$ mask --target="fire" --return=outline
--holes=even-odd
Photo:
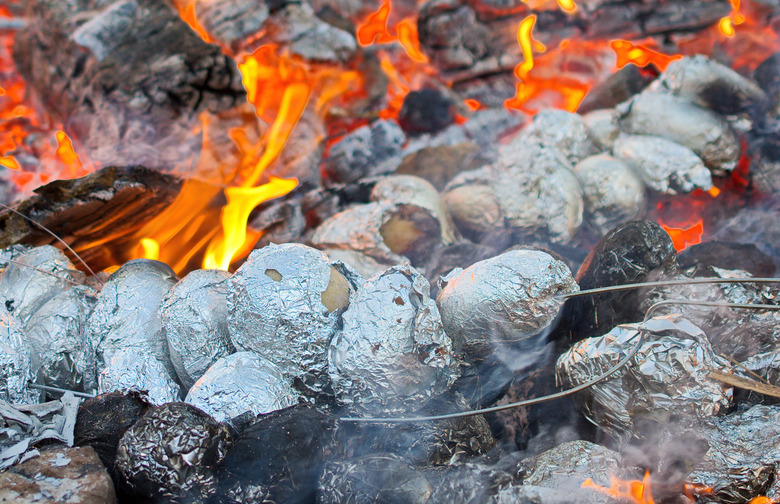
[[[576,5],[573,0],[558,0],[558,4],[560,8],[564,11],[568,13],[572,13],[576,12],[577,8]]]
[[[650,474],[648,470],[645,475],[642,481],[634,480],[622,480],[614,477],[610,477],[610,487],[604,487],[596,484],[589,478],[580,486],[583,488],[590,488],[602,492],[615,498],[621,500],[635,504],[655,504],[652,495],[650,482]]]
[[[669,234],[672,239],[675,249],[679,252],[683,250],[689,246],[701,243],[701,239],[704,231],[703,220],[704,219],[700,218],[698,220],[688,227],[680,228],[667,226],[664,222],[659,219],[659,225]]]
[[[640,67],[644,67],[650,64],[654,65],[661,71],[665,70],[670,62],[682,58],[681,54],[671,55],[666,55],[653,50],[645,45],[638,45],[626,40],[615,40],[610,43],[610,47],[615,51],[617,58],[617,68],[623,68],[627,63],[632,63]],[[651,39],[647,43],[654,43]]]

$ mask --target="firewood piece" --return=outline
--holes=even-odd
[[[713,379],[724,383],[728,385],[756,392],[773,397],[780,398],[780,387],[755,381],[751,379],[746,378],[723,372],[716,369],[710,369],[708,376]]]
[[[18,205],[17,210],[50,230],[65,241],[88,263],[96,270],[125,262],[129,257],[128,250],[136,245],[134,235],[146,222],[161,211],[175,199],[182,181],[176,176],[163,174],[143,167],[108,167],[79,179],[54,181],[36,190],[37,195],[24,200]],[[6,213],[0,217],[0,246],[5,247],[17,243],[36,245],[60,245],[52,236],[18,215]]]
[[[600,109],[612,108],[630,98],[641,91],[656,77],[641,70],[633,64],[629,64],[608,77],[605,81],[599,84],[589,91],[578,107],[577,112],[583,114]]]
[[[684,98],[668,94],[645,91],[617,108],[620,114],[619,125],[621,130],[629,134],[658,136],[674,141],[691,149],[699,156],[715,175],[721,175],[734,169],[739,159],[741,150],[738,138],[723,117]]]

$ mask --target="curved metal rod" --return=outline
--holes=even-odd
[[[684,280],[667,280],[628,284],[595,288],[559,295],[561,298],[566,299],[590,295],[649,287],[702,284],[733,283],[751,283],[774,284],[780,284],[780,278],[775,278],[759,277],[755,278],[749,277],[735,277],[733,278],[695,278]]]

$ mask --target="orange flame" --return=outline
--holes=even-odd
[[[583,488],[591,488],[620,500],[624,500],[633,504],[655,504],[652,495],[650,481],[650,474],[648,470],[641,482],[636,480],[622,480],[614,477],[610,477],[610,487],[603,487],[596,484],[589,478],[580,486]]]
[[[576,5],[573,0],[558,0],[558,4],[560,8],[564,11],[568,13],[573,13],[577,11],[577,9]]]
[[[765,496],[759,496],[752,499],[747,503],[750,504],[773,504],[776,502],[769,498]]]
[[[683,55],[666,55],[653,50],[644,45],[636,45],[629,41],[623,40],[613,40],[610,45],[617,55],[617,60],[616,67],[623,68],[627,63],[632,63],[640,67],[644,67],[652,63],[661,71],[665,70],[670,62],[676,60],[681,59]]]
[[[356,35],[358,43],[362,46],[368,46],[378,42],[379,44],[392,42],[397,39],[389,34],[387,25],[390,12],[390,0],[384,0],[383,3],[377,11],[369,15],[364,22],[357,27]]]
[[[695,223],[687,227],[681,228],[667,226],[666,224],[659,220],[659,225],[669,234],[672,239],[675,249],[679,252],[683,250],[689,246],[701,243],[701,238],[703,234],[703,219],[699,218]]]
[[[18,162],[14,156],[0,156],[0,166],[13,170],[21,170],[21,167]]]

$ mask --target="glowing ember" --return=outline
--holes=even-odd
[[[367,46],[376,43],[387,43],[395,41],[396,37],[391,36],[388,30],[387,24],[390,11],[390,0],[385,0],[377,11],[369,15],[365,21],[357,27],[356,35],[358,42],[361,46]]]
[[[475,111],[480,109],[484,106],[478,101],[473,99],[465,99],[464,103],[470,110]]]
[[[672,239],[675,249],[679,252],[683,250],[689,246],[701,243],[701,238],[703,234],[703,220],[700,218],[693,224],[687,227],[680,228],[667,226],[665,223],[659,220],[659,223],[664,230],[669,234]]]
[[[610,45],[617,55],[617,67],[622,69],[627,63],[632,63],[640,67],[644,67],[652,63],[661,71],[665,70],[670,62],[682,58],[682,55],[666,55],[653,50],[645,45],[636,45],[630,41],[622,40],[613,40]]]
[[[642,481],[632,480],[622,480],[612,477],[610,479],[611,487],[603,487],[596,484],[589,478],[582,484],[582,488],[590,488],[602,492],[615,498],[621,500],[635,504],[655,504],[650,487],[650,474],[648,470],[645,475]]]
[[[769,498],[765,496],[759,496],[752,499],[747,503],[750,504],[773,504],[776,502]]]

